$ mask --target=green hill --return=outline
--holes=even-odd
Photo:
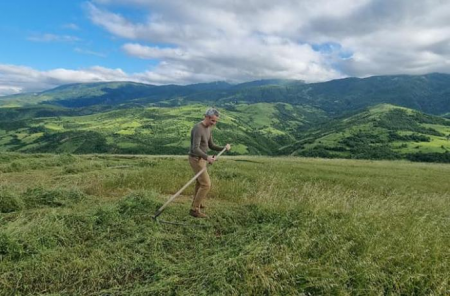
[[[299,83],[297,80],[289,80],[274,79],[270,80],[261,80],[234,85],[224,82],[218,82],[194,84],[185,86],[173,85],[165,85],[159,86],[130,82],[113,82],[73,84],[65,85],[49,90],[38,93],[17,95],[0,97],[0,106],[5,107],[18,107],[44,103],[73,108],[88,107],[98,105],[145,105],[159,103],[167,104],[167,101],[175,99],[183,99],[188,103],[200,101],[212,102],[219,98],[226,98],[231,94],[238,93],[243,90],[250,88],[265,86],[274,86],[287,85]]]
[[[175,154],[186,154],[189,142],[189,131],[192,125],[201,120],[201,114],[207,106],[216,106],[220,108],[224,116],[215,133],[218,143],[231,142],[235,147],[232,153],[260,155],[295,155],[329,157],[384,159],[407,158],[413,160],[449,162],[448,117],[450,110],[450,74],[430,74],[417,76],[400,75],[371,77],[362,79],[349,78],[320,83],[305,84],[301,81],[269,79],[233,85],[226,82],[203,83],[184,86],[172,85],[159,86],[125,82],[77,84],[67,85],[36,94],[17,95],[0,98],[0,151],[90,153]],[[419,112],[441,115],[440,117]]]
[[[72,109],[49,107],[42,109],[31,107],[24,108],[21,112],[14,109],[0,109],[0,113],[5,120],[0,120],[0,151],[78,153],[114,153],[151,154],[186,154],[189,148],[190,128],[202,119],[201,115],[207,107],[206,105],[190,105],[178,107],[157,107],[120,109],[86,115],[79,115]],[[290,144],[299,136],[300,131],[326,119],[325,114],[319,110],[280,103],[275,104],[259,103],[250,105],[238,104],[228,109],[224,109],[221,120],[214,133],[215,141],[222,145],[228,142],[234,143],[233,154],[257,154],[274,155],[281,146]]]
[[[406,75],[369,77],[364,79],[354,78],[339,79],[326,82],[305,84],[300,81],[284,80],[264,80],[240,84],[232,86],[223,82],[182,86],[172,85],[157,86],[126,82],[78,84],[63,86],[44,92],[36,94],[8,96],[0,98],[0,106],[7,106],[11,107],[44,102],[67,107],[85,107],[102,105],[115,106],[147,106],[152,104],[175,105],[184,105],[201,102],[205,104],[220,106],[236,103],[272,103],[281,102],[293,105],[307,105],[324,111],[331,116],[340,115],[349,111],[359,110],[382,103],[391,104],[413,109],[423,112],[438,115],[450,112],[450,74],[431,74],[414,76]]]
[[[308,107],[279,103],[257,103],[255,104],[237,104],[222,110],[222,118],[214,133],[215,141],[221,144],[230,142],[234,147],[232,154],[275,155],[294,155],[318,157],[359,158],[372,159],[397,159],[406,158],[415,160],[448,162],[450,146],[450,120],[409,109],[385,104],[379,105],[349,116],[330,120],[323,111]],[[78,153],[120,153],[143,154],[186,154],[189,147],[190,128],[200,120],[206,105],[190,105],[177,107],[157,107],[120,109],[86,115],[76,114],[74,110],[56,107],[41,109],[34,107],[24,108],[23,112],[8,114],[15,109],[3,109],[5,121],[0,121],[0,151]]]
[[[434,157],[436,161],[450,161],[450,120],[435,116],[429,115],[413,110],[386,104],[382,104],[368,109],[352,116],[330,121],[315,129],[304,134],[303,139],[288,147],[283,148],[284,152],[294,155],[331,157],[385,159],[393,159],[406,158],[417,160]]]
[[[97,104],[102,102],[106,102],[106,98],[112,94],[114,95],[114,89],[118,93],[127,92],[127,88],[132,95],[131,97],[127,97],[127,99],[132,99],[137,96],[138,97],[142,94],[143,89],[148,90],[154,87],[150,85],[131,83],[133,82],[111,82],[109,83],[96,83],[74,84],[65,85],[49,90],[38,93],[26,94],[22,94],[0,97],[0,106],[7,107],[18,107],[42,103],[55,103],[63,101],[71,102],[75,100],[78,100],[89,105]],[[109,103],[114,102],[115,101],[110,99]]]

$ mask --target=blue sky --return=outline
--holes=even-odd
[[[108,81],[131,81],[153,84],[186,84],[221,80],[233,83],[253,80],[274,78],[299,79],[308,82],[324,81],[351,76],[359,77],[396,74],[421,74],[433,72],[450,73],[450,1],[434,0],[421,1],[399,0],[260,0],[256,1],[190,0],[6,0],[0,2],[0,95],[40,91],[68,83]]]
[[[0,48],[0,63],[7,64],[25,65],[43,71],[58,68],[78,69],[93,66],[101,66],[109,68],[120,68],[127,72],[140,72],[146,70],[155,63],[127,56],[120,48],[123,42],[122,38],[113,36],[108,32],[93,24],[86,13],[86,1],[62,0],[15,0],[13,1],[0,1],[0,33],[3,40],[7,40]],[[122,7],[121,11],[126,13],[126,9]]]

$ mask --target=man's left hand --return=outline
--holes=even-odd
[[[228,152],[231,148],[231,145],[230,144],[226,144],[226,146],[225,147]]]

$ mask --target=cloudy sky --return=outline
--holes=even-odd
[[[310,82],[323,81],[350,76],[363,77],[374,75],[403,74],[421,74],[433,72],[450,73],[450,0],[250,0],[246,1],[228,0],[94,0],[90,1],[70,0],[6,0],[0,2],[0,95],[39,91],[67,83],[124,80],[155,84],[184,84],[222,80],[234,83],[269,78],[301,79]]]

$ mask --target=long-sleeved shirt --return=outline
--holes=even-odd
[[[209,149],[220,151],[225,148],[219,146],[214,143],[211,132],[211,128],[204,125],[203,122],[200,122],[195,125],[191,131],[191,145],[189,153],[189,156],[200,157],[206,160],[208,156],[207,153]]]

